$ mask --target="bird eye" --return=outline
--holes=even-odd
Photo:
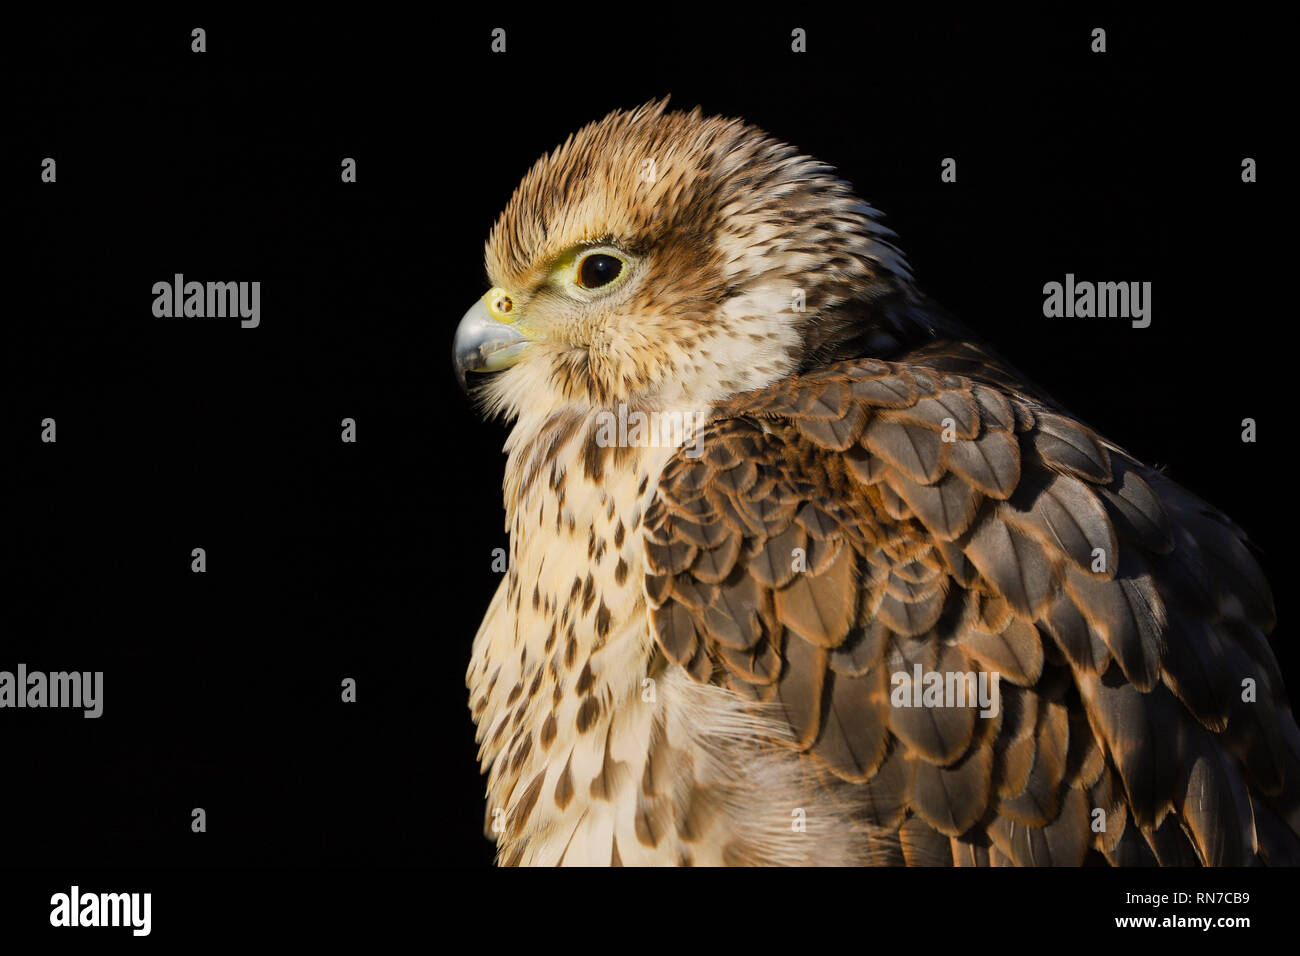
[[[587,256],[581,263],[578,272],[578,281],[581,286],[588,289],[596,289],[608,284],[617,278],[621,274],[623,267],[622,261],[614,256],[602,253],[595,253]]]

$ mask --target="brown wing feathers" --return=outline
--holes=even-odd
[[[1270,590],[1237,529],[1207,505],[1103,441],[1081,424],[1012,388],[976,354],[927,350],[907,365],[872,360],[843,362],[735,399],[708,428],[698,459],[680,454],[669,464],[646,520],[647,582],[655,631],[665,655],[695,675],[781,709],[794,746],[845,787],[881,858],[914,865],[1080,865],[1091,852],[1115,863],[1295,862],[1300,855],[1300,741],[1265,634],[1273,624]],[[982,718],[975,707],[892,707],[892,674],[912,676],[917,665],[927,674],[1000,673],[998,715]],[[1243,681],[1254,681],[1254,701],[1242,701]]]

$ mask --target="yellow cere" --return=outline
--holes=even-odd
[[[483,300],[490,315],[495,319],[504,323],[513,323],[519,316],[515,309],[512,295],[501,287],[494,287],[485,294]]]

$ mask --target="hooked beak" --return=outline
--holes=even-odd
[[[536,338],[521,328],[520,316],[509,293],[499,287],[492,289],[466,312],[456,331],[453,346],[453,364],[462,390],[468,391],[468,373],[487,373],[501,370],[518,362],[528,347]]]

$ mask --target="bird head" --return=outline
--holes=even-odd
[[[833,318],[847,302],[866,302],[911,285],[908,268],[877,213],[828,167],[741,121],[666,110],[666,100],[609,115],[578,132],[530,168],[487,238],[486,266],[492,288],[465,314],[456,335],[453,358],[462,383],[477,387],[486,410],[513,418],[529,407],[609,408],[619,403],[647,409],[695,408],[771,382],[795,370],[829,339],[826,330],[846,324]]]

